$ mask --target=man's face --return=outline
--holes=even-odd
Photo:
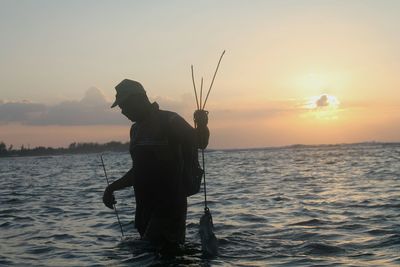
[[[129,96],[126,100],[119,104],[119,106],[121,109],[121,113],[133,122],[136,122],[140,120],[144,117],[143,116],[145,112],[146,104],[143,98],[139,96],[131,95],[133,96]]]

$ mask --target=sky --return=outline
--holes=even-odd
[[[0,0],[0,140],[9,145],[30,147],[41,146],[64,147],[73,142],[91,142],[128,141],[131,122],[122,116],[118,109],[109,109],[115,94],[114,87],[123,79],[128,78],[142,82],[151,101],[156,101],[161,108],[178,112],[191,124],[195,103],[190,68],[193,64],[197,86],[204,77],[204,90],[208,90],[219,56],[226,50],[206,107],[209,112],[210,148],[239,148],[281,146],[295,144],[326,144],[377,141],[389,142],[400,141],[400,23],[400,1],[381,0],[315,1],[311,0],[253,1],[226,0],[212,1],[104,1],[100,0],[72,1],[35,0],[25,1]]]

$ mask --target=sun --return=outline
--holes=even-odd
[[[323,94],[321,95],[309,97],[308,101],[307,102],[304,106],[307,110],[308,115],[312,116],[317,119],[328,120],[333,120],[338,119],[338,117],[340,102],[337,97],[327,94]]]
[[[336,109],[338,108],[340,104],[339,100],[335,96],[326,94],[324,94],[317,96],[313,96],[309,98],[306,105],[305,106],[306,108],[314,110],[319,108],[320,109]]]

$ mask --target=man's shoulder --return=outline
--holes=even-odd
[[[191,128],[190,124],[181,116],[178,113],[170,111],[164,110],[159,110],[160,114],[160,117],[163,124],[167,124],[169,128],[180,129],[188,128],[189,127]]]
[[[161,110],[161,109],[157,112],[163,116],[179,116],[179,114],[175,112],[167,110]]]
[[[178,119],[183,119],[178,113],[166,110],[159,110],[159,115],[161,119],[167,122],[171,122]]]

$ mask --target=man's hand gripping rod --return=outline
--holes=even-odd
[[[113,207],[119,224],[122,236],[123,238],[124,236],[123,229],[121,224],[117,210],[117,209],[114,203],[113,202]],[[105,166],[102,155],[100,155],[101,160],[105,176],[107,183],[108,186],[109,184],[108,176],[107,175]]]

